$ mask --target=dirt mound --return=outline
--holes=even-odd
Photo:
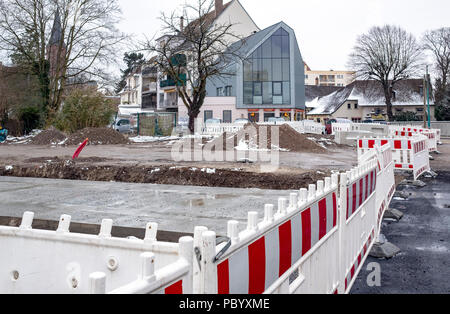
[[[78,180],[92,181],[141,183],[175,185],[218,187],[251,188],[282,190],[296,190],[307,187],[310,183],[322,180],[331,173],[319,173],[315,171],[304,173],[289,173],[283,174],[250,172],[246,171],[221,169],[200,169],[185,167],[159,166],[161,167],[131,166],[87,165],[80,160],[56,160],[45,162],[39,166],[33,165],[12,166],[7,168],[0,166],[0,176],[33,177],[44,178]]]
[[[88,145],[106,145],[127,144],[129,143],[128,139],[120,133],[108,128],[86,128],[69,136],[66,145],[79,145],[84,142],[88,138],[89,140]]]
[[[37,145],[50,145],[63,144],[63,142],[68,138],[65,134],[54,128],[49,129],[41,132],[37,135],[31,140],[30,144]]]
[[[226,133],[222,136],[213,141],[210,145],[214,146],[215,150],[226,150],[228,141],[228,148],[231,142],[236,149],[249,150],[255,150],[278,149],[283,151],[315,153],[326,153],[327,149],[314,141],[310,140],[308,135],[300,134],[288,125],[274,126],[263,126],[255,124],[247,124],[244,129],[235,134]],[[279,142],[272,138],[272,131],[279,133]],[[260,139],[266,144],[260,145]]]

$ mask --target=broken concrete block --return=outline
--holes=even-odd
[[[389,242],[386,242],[382,244],[378,243],[375,243],[372,248],[369,255],[372,257],[377,258],[384,258],[388,259],[392,258],[401,252],[400,248]]]
[[[389,208],[385,213],[384,215],[384,219],[394,219],[398,221],[400,221],[403,217],[404,216],[403,212],[402,212],[398,210],[393,208]]]

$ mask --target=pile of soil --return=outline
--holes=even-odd
[[[331,175],[331,172],[321,172],[313,171],[305,173],[264,173],[223,169],[214,169],[213,173],[199,169],[195,169],[187,167],[178,167],[162,166],[156,167],[131,165],[127,166],[94,165],[88,160],[63,160],[59,159],[45,162],[39,166],[33,165],[12,166],[7,168],[0,166],[0,176],[35,177],[57,179],[82,180],[89,181],[120,182],[177,185],[217,187],[271,189],[276,190],[298,190],[306,187],[310,184]]]
[[[77,146],[84,142],[88,138],[89,140],[88,145],[106,145],[127,144],[129,143],[128,139],[120,133],[109,128],[86,128],[69,136],[69,137],[65,144],[68,145],[73,145]]]
[[[55,145],[61,143],[67,139],[67,136],[63,133],[53,127],[49,129],[41,132],[37,135],[31,140],[30,144],[37,145]]]
[[[255,124],[247,124],[244,129],[234,134],[224,133],[223,136],[218,138],[209,145],[213,145],[215,150],[226,150],[227,146],[227,143],[233,143],[234,147],[240,146],[238,142],[244,140],[250,149],[277,149],[286,150],[292,152],[302,152],[323,154],[327,152],[327,149],[319,145],[314,141],[308,139],[309,135],[300,134],[288,125],[274,126],[263,126]],[[275,128],[279,133],[279,143],[275,144],[276,140],[272,140],[272,132]],[[260,135],[264,140],[265,136],[264,133],[267,129],[267,145],[259,145]],[[251,132],[252,128],[256,131],[256,135]]]

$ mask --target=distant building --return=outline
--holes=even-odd
[[[355,81],[356,77],[356,72],[352,71],[336,71],[332,70],[328,71],[314,71],[310,69],[308,65],[304,62],[305,76],[305,85],[314,86],[331,86],[344,87],[350,84]]]
[[[308,101],[306,105],[309,109],[308,118],[317,122],[326,123],[329,119],[336,118],[341,118],[351,120],[355,122],[360,122],[366,119],[383,120],[387,120],[387,111],[383,89],[379,82],[371,80],[365,81],[356,81],[346,87],[337,90],[325,96],[317,97]],[[424,106],[423,79],[410,79],[396,83],[393,93],[393,114],[396,115],[406,112],[411,112],[415,114],[417,118],[423,120],[424,112]],[[431,104],[432,108],[431,113],[431,119],[435,120],[434,109],[435,105]]]
[[[64,69],[66,53],[66,47],[63,36],[62,31],[61,21],[59,9],[57,9],[54,19],[50,39],[47,48],[47,59],[49,62],[49,72],[50,78],[56,78],[62,76]],[[59,73],[56,72],[59,70]]]

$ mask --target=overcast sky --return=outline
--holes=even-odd
[[[347,60],[358,35],[366,32],[370,27],[375,25],[392,24],[399,25],[419,38],[426,30],[450,26],[450,0],[305,0],[239,0],[243,5],[258,26],[263,29],[282,20],[294,29],[304,59],[313,70],[342,70],[346,69]],[[144,33],[151,37],[156,33],[161,24],[158,18],[162,12],[170,12],[182,6],[187,0],[119,0],[122,6],[124,18],[120,26],[122,31],[140,36]]]

